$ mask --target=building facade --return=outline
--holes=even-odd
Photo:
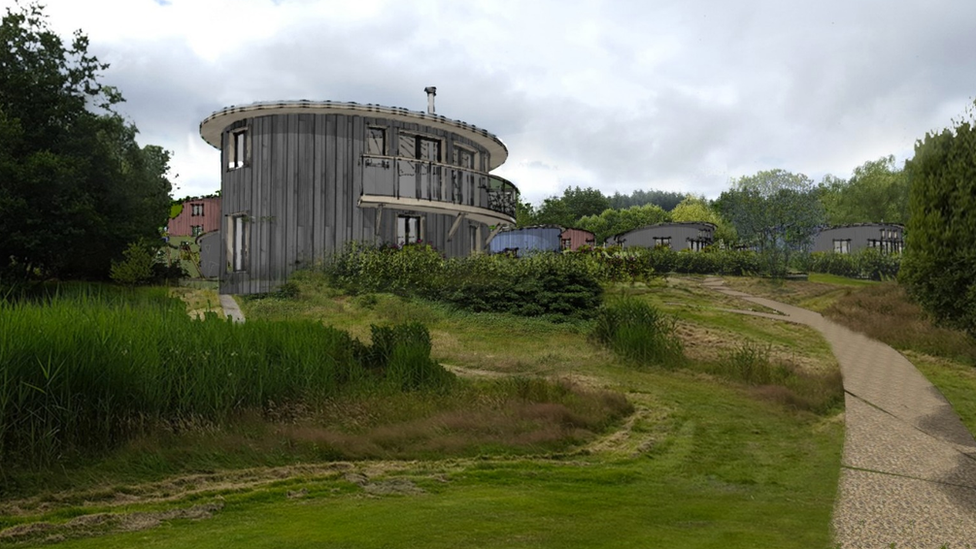
[[[853,253],[869,248],[877,249],[883,253],[901,253],[904,248],[904,226],[897,224],[871,223],[861,223],[824,229],[814,237],[813,252]]]
[[[523,256],[529,253],[538,252],[554,252],[560,250],[560,238],[563,231],[562,227],[555,225],[541,225],[535,226],[503,230],[494,235],[489,244],[490,253],[514,252],[519,256]]]
[[[568,228],[563,230],[560,236],[560,249],[574,251],[585,245],[592,246],[596,246],[596,239],[594,233],[583,229],[572,228]]]
[[[169,220],[166,233],[170,236],[190,236],[194,237],[219,230],[221,225],[221,209],[219,197],[212,196],[185,200],[182,209],[177,216]]]
[[[647,226],[613,236],[606,241],[607,245],[620,245],[624,247],[639,247],[654,248],[660,246],[667,246],[676,251],[684,249],[690,249],[694,251],[700,251],[714,241],[715,224],[706,222],[682,222],[678,223],[664,223]]]
[[[316,262],[354,242],[401,244],[426,242],[449,256],[461,256],[486,249],[493,232],[514,223],[518,190],[511,182],[490,173],[507,159],[508,150],[499,138],[481,128],[433,114],[431,87],[429,112],[417,112],[399,108],[327,101],[258,103],[216,111],[199,125],[202,138],[222,152],[221,169],[222,244],[220,248],[220,293],[248,294],[272,291],[300,266]]]

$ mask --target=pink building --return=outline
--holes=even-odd
[[[560,236],[560,249],[575,251],[584,245],[595,246],[596,242],[594,233],[582,229],[568,228],[563,230]]]
[[[183,209],[177,217],[170,219],[167,227],[169,236],[195,236],[219,230],[221,217],[220,197],[203,197],[205,198],[189,199],[183,203]]]

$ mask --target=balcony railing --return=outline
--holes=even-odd
[[[435,162],[398,157],[371,155],[362,155],[363,195],[407,199],[414,204],[418,201],[427,201],[432,208],[451,210],[455,209],[467,211],[474,208],[487,210],[515,220],[518,189],[514,184],[500,177],[476,170]],[[452,208],[447,205],[456,205],[462,208]]]

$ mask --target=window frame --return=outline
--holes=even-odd
[[[415,244],[423,241],[423,219],[421,215],[413,214],[397,214],[396,237],[397,246],[404,246],[410,244]],[[416,234],[411,238],[411,233],[410,229],[411,221],[415,222]]]

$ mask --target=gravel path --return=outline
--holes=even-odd
[[[817,329],[829,342],[841,368],[845,392],[845,439],[841,473],[833,520],[836,544],[842,548],[921,548],[976,548],[976,442],[942,395],[909,361],[892,348],[823,318],[818,313],[725,288],[721,279],[709,278],[703,283],[707,287],[784,313],[783,320],[805,324]]]

